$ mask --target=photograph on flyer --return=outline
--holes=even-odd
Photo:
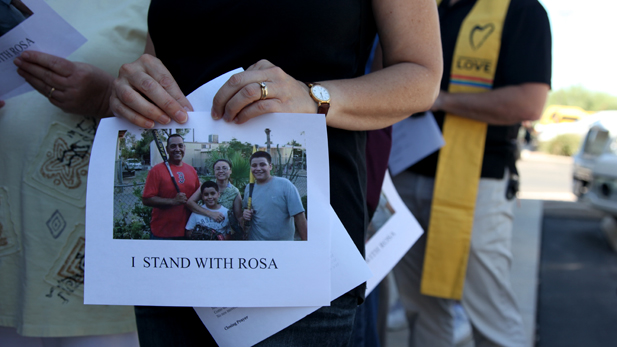
[[[307,180],[306,149],[299,141],[304,137],[300,134],[295,138],[283,139],[283,134],[273,134],[270,128],[264,129],[262,142],[254,144],[221,134],[208,134],[206,139],[194,139],[194,129],[141,129],[138,134],[124,129],[118,132],[114,180],[114,216],[113,239],[165,240],[243,240],[290,241],[307,239]],[[275,142],[270,139],[282,139]]]

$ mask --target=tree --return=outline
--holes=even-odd
[[[120,152],[120,156],[125,159],[131,158],[135,158],[136,154],[134,150],[134,146],[136,142],[136,138],[135,135],[127,131],[124,136],[120,140],[119,144]]]
[[[588,111],[617,110],[617,96],[611,95],[607,93],[588,90],[580,85],[576,85],[551,92],[548,99],[547,106],[553,105],[576,106],[580,107]]]

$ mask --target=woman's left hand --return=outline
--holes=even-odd
[[[35,51],[26,51],[13,61],[18,67],[17,73],[21,76],[40,93],[48,98],[51,103],[66,112],[83,115],[100,117],[111,116],[109,109],[109,99],[113,77],[104,71],[92,65],[79,62],[74,62],[52,55]]]
[[[317,104],[309,95],[308,86],[285,73],[282,69],[265,60],[261,60],[244,71],[234,75],[222,86],[213,99],[212,118],[217,119],[223,119],[228,122],[243,123],[252,118],[268,113],[278,113],[282,112],[293,113],[317,113]],[[261,82],[265,82],[267,93],[266,97],[262,99],[262,91]]]

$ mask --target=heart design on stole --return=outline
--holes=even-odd
[[[483,26],[477,25],[472,28],[470,35],[470,42],[472,49],[476,50],[479,49],[489,36],[493,33],[495,29],[495,25],[493,23],[489,23]]]

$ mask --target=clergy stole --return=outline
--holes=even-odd
[[[421,285],[421,292],[426,295],[461,300],[463,289],[469,252],[476,200],[483,158],[487,127],[486,123],[468,119],[451,114],[446,114],[442,130],[446,145],[440,151],[437,168]],[[500,49],[503,26],[510,0],[478,0],[463,22],[459,32],[453,57],[449,89],[449,93],[476,93],[490,91],[492,87]]]

